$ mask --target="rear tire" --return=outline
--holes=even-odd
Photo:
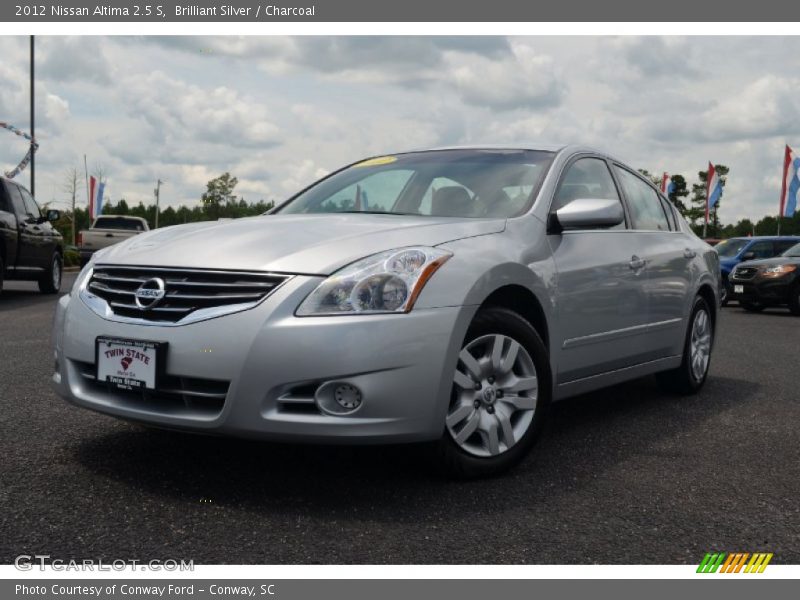
[[[656,377],[660,385],[666,390],[684,395],[695,394],[702,388],[706,380],[710,365],[711,351],[713,344],[715,331],[710,309],[705,299],[698,295],[695,299],[686,334],[681,365],[675,369],[658,373]]]
[[[789,309],[793,315],[800,316],[800,280],[798,280],[793,286],[789,293],[789,301],[788,303]],[[0,289],[1,287],[1,281],[0,283]]]
[[[55,252],[52,257],[48,268],[38,281],[38,285],[41,292],[47,294],[54,294],[60,292],[63,269],[63,260],[59,252]]]
[[[740,305],[743,309],[749,312],[760,312],[765,309],[765,305],[755,302],[741,300]]]
[[[436,464],[448,476],[465,479],[497,475],[513,467],[525,457],[540,434],[551,401],[551,378],[548,353],[538,333],[528,321],[515,312],[504,308],[492,307],[479,311],[469,328],[462,346],[456,371],[443,436],[436,446]]]

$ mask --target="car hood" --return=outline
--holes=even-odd
[[[368,255],[395,248],[416,245],[432,246],[459,239],[501,232],[505,227],[505,219],[484,219],[362,214],[326,214],[322,215],[269,215],[225,221],[202,222],[170,227],[141,234],[110,248],[97,258],[98,263],[108,264],[267,271],[299,274],[328,275],[343,266]]]
[[[779,256],[765,259],[751,260],[742,262],[737,265],[739,267],[768,267],[789,264],[800,265],[800,257],[794,257]]]

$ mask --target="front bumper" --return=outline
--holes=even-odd
[[[163,427],[273,440],[356,443],[435,440],[442,435],[457,354],[476,307],[448,307],[413,310],[409,314],[295,318],[294,311],[302,299],[320,282],[319,278],[296,276],[251,310],[177,327],[121,323],[104,319],[90,310],[77,295],[60,298],[54,324],[55,391],[73,404],[117,417]],[[100,336],[167,342],[166,377],[196,394],[210,389],[219,399],[162,392],[147,394],[112,390],[92,378],[95,359],[95,339]],[[342,416],[326,414],[313,402],[314,389],[331,381],[353,384],[362,392],[363,402],[356,412]]]
[[[788,303],[791,286],[790,276],[776,279],[763,279],[759,278],[749,279],[731,279],[731,299],[747,302],[768,305],[779,305]],[[742,290],[736,293],[737,286],[741,286]]]

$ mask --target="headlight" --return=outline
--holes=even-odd
[[[763,269],[762,274],[764,277],[773,278],[778,278],[783,276],[796,270],[797,267],[794,265],[778,265],[780,266],[770,267]]]
[[[72,296],[78,292],[84,287],[90,276],[97,258],[108,250],[108,248],[104,248],[92,254],[88,262],[81,270],[76,278],[69,295]]]
[[[84,286],[93,269],[93,261],[89,261],[81,270],[75,280],[71,289],[69,293],[70,296],[73,296],[81,290]]]
[[[325,280],[302,302],[297,311],[297,316],[391,313],[402,313],[409,312],[425,284],[437,269],[453,255],[449,252],[430,247],[410,247],[385,252],[364,258],[342,269]]]

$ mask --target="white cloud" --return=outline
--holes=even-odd
[[[168,181],[161,194],[164,204],[197,203],[209,179],[227,171],[240,179],[237,191],[249,200],[285,198],[321,175],[364,156],[420,147],[463,143],[529,141],[590,144],[608,150],[636,167],[682,173],[692,182],[710,159],[731,168],[720,216],[726,221],[776,212],[782,146],[787,142],[800,146],[800,57],[799,38],[701,37],[361,37],[37,37],[37,135],[42,145],[37,157],[37,195],[45,201],[62,199],[60,181],[66,167],[100,164],[108,169],[111,198],[150,203],[156,177]],[[0,118],[26,128],[28,116],[28,37],[0,37]],[[3,133],[0,167],[14,166],[24,153],[25,145]]]
[[[516,43],[509,55],[500,58],[473,56],[458,52],[448,53],[445,59],[447,66],[444,76],[445,81],[450,82],[458,91],[461,97],[466,103],[498,109],[521,108],[545,108],[558,105],[566,93],[566,87],[557,72],[553,59],[549,56],[537,53],[528,46]]]

